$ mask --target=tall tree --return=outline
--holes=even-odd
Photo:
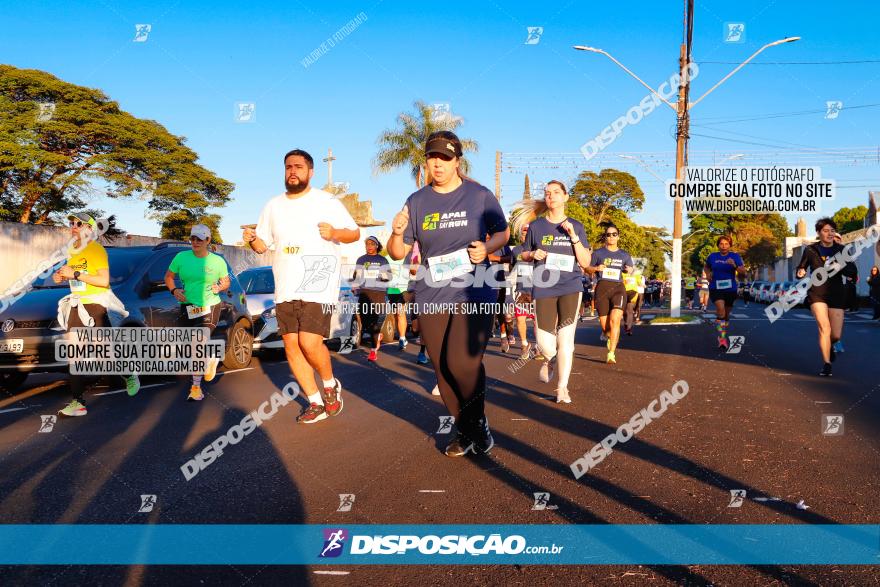
[[[415,113],[402,113],[397,116],[398,128],[384,130],[377,140],[379,150],[372,163],[374,174],[393,172],[402,167],[407,168],[415,181],[417,189],[428,183],[424,153],[425,142],[431,133],[442,130],[455,131],[463,122],[462,118],[446,113],[438,113],[432,106],[420,101],[414,103]],[[478,151],[478,144],[473,140],[459,137],[462,143],[463,153]],[[471,165],[465,156],[461,161],[462,172],[468,173]]]
[[[626,172],[613,169],[603,169],[598,173],[591,171],[582,171],[570,191],[572,199],[585,208],[594,221],[599,224],[606,220],[610,212],[617,210],[627,213],[639,212],[644,204],[645,196],[634,176]]]
[[[218,244],[222,244],[222,238],[219,232],[220,215],[210,214],[198,216],[188,210],[176,210],[166,215],[162,222],[160,237],[164,239],[185,241],[189,239],[192,226],[196,224],[205,224],[211,231],[211,237],[212,243]]]
[[[138,196],[149,200],[149,211],[162,215],[185,209],[201,214],[206,208],[226,205],[234,186],[197,163],[197,154],[185,145],[185,138],[171,134],[159,123],[134,117],[100,91],[62,81],[49,73],[0,65],[0,218],[25,223],[46,223],[52,214],[83,208],[89,196],[100,193],[116,198]]]
[[[861,205],[853,208],[844,207],[835,212],[832,218],[838,227],[838,231],[842,234],[862,229],[864,226],[864,219],[868,212],[867,206]]]

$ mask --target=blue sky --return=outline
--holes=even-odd
[[[137,117],[155,119],[175,134],[186,136],[203,165],[236,184],[232,202],[220,211],[224,241],[238,241],[240,224],[255,221],[265,200],[283,191],[282,153],[296,146],[310,151],[317,160],[315,185],[326,182],[326,165],[320,161],[331,147],[336,157],[333,180],[346,182],[365,199],[373,200],[375,217],[389,221],[415,186],[407,171],[374,177],[371,166],[377,136],[416,100],[448,104],[464,121],[459,134],[479,141],[481,151],[473,157],[472,176],[494,189],[495,152],[575,152],[642,98],[647,92],[604,56],[571,50],[576,43],[604,48],[655,87],[676,71],[681,31],[681,2],[619,3],[571,2],[452,2],[405,6],[393,1],[255,3],[166,1],[133,3],[107,1],[3,3],[0,34],[4,40],[1,61],[18,67],[42,69],[72,83],[99,88]],[[779,151],[778,164],[785,164],[785,150],[796,148],[880,147],[880,107],[845,108],[880,103],[880,61],[873,63],[828,65],[749,65],[693,109],[691,151],[712,150],[727,154],[766,150]],[[787,36],[802,36],[802,41],[770,48],[756,61],[833,61],[880,60],[875,38],[880,6],[875,2],[849,2],[846,9],[825,2],[747,1],[697,1],[693,56],[702,67],[691,92],[694,99],[763,44]],[[672,163],[674,113],[664,106],[622,134],[605,152],[666,151]],[[825,211],[865,203],[868,189],[880,190],[880,155],[870,166],[823,166],[823,175],[839,182],[838,198]],[[672,227],[672,208],[654,177],[639,167],[621,166],[635,173],[648,197],[644,211],[635,217],[641,223]],[[158,223],[144,218],[144,203],[102,199],[93,203],[119,216],[124,229],[137,234],[158,235]],[[300,61],[360,12],[367,20],[306,69]],[[505,171],[502,183],[502,202],[507,208],[522,195],[523,176]],[[237,123],[233,117],[237,101],[256,103],[256,123]],[[744,43],[723,42],[725,22],[745,23]],[[532,172],[532,182],[574,177],[574,168]],[[842,100],[845,109],[835,121],[823,116],[826,100]],[[529,25],[545,27],[538,44],[525,45]],[[136,23],[153,26],[146,42],[133,42]],[[811,111],[820,112],[730,123],[732,119]],[[656,167],[659,176],[671,176],[671,168]]]

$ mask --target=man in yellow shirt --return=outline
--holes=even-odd
[[[110,278],[108,257],[105,248],[95,240],[97,233],[97,222],[89,215],[84,213],[68,215],[68,219],[74,244],[68,251],[68,262],[53,274],[53,281],[59,284],[68,280],[71,293],[79,297],[79,302],[95,323],[91,326],[100,327],[110,326],[106,307],[101,304],[101,296],[109,291]],[[70,384],[73,400],[58,413],[63,417],[83,416],[88,413],[83,401],[83,396],[87,383],[87,377],[82,375],[70,375]],[[68,332],[73,328],[86,326],[75,309],[71,309],[67,322]],[[125,378],[128,395],[135,395],[139,389],[140,385],[137,375],[132,375]],[[83,241],[88,241],[84,248]]]

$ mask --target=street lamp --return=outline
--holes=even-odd
[[[573,49],[601,54],[606,56],[677,113],[676,182],[684,182],[684,173],[688,135],[690,109],[701,101],[713,91],[766,49],[773,46],[800,40],[800,37],[787,37],[764,45],[693,102],[688,101],[689,83],[689,70],[691,62],[690,38],[680,46],[680,77],[677,107],[668,101],[634,73],[606,51],[598,48],[580,45],[575,45]],[[681,316],[681,283],[683,206],[680,199],[675,199],[674,204],[672,279],[672,290],[670,316],[675,317]],[[693,15],[691,1],[687,5],[687,26],[692,25]]]

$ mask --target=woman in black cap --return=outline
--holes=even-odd
[[[385,257],[379,254],[383,248],[379,240],[374,236],[369,236],[365,242],[366,254],[358,258],[353,279],[357,288],[354,293],[358,296],[358,313],[361,319],[362,331],[371,333],[373,347],[368,356],[368,361],[376,361],[382,339],[380,318],[383,312],[388,284],[390,280],[390,265]]]
[[[440,131],[429,135],[425,148],[426,166],[431,182],[425,187],[410,195],[401,211],[394,218],[387,250],[392,258],[401,259],[409,253],[414,243],[419,243],[424,279],[416,279],[415,288],[422,337],[436,373],[440,394],[450,414],[456,418],[458,433],[444,452],[449,457],[488,453],[494,445],[485,414],[486,375],[482,360],[495,318],[492,306],[497,300],[496,284],[487,257],[507,243],[510,234],[502,207],[490,190],[463,175],[460,169],[462,153],[461,142],[453,132]]]

